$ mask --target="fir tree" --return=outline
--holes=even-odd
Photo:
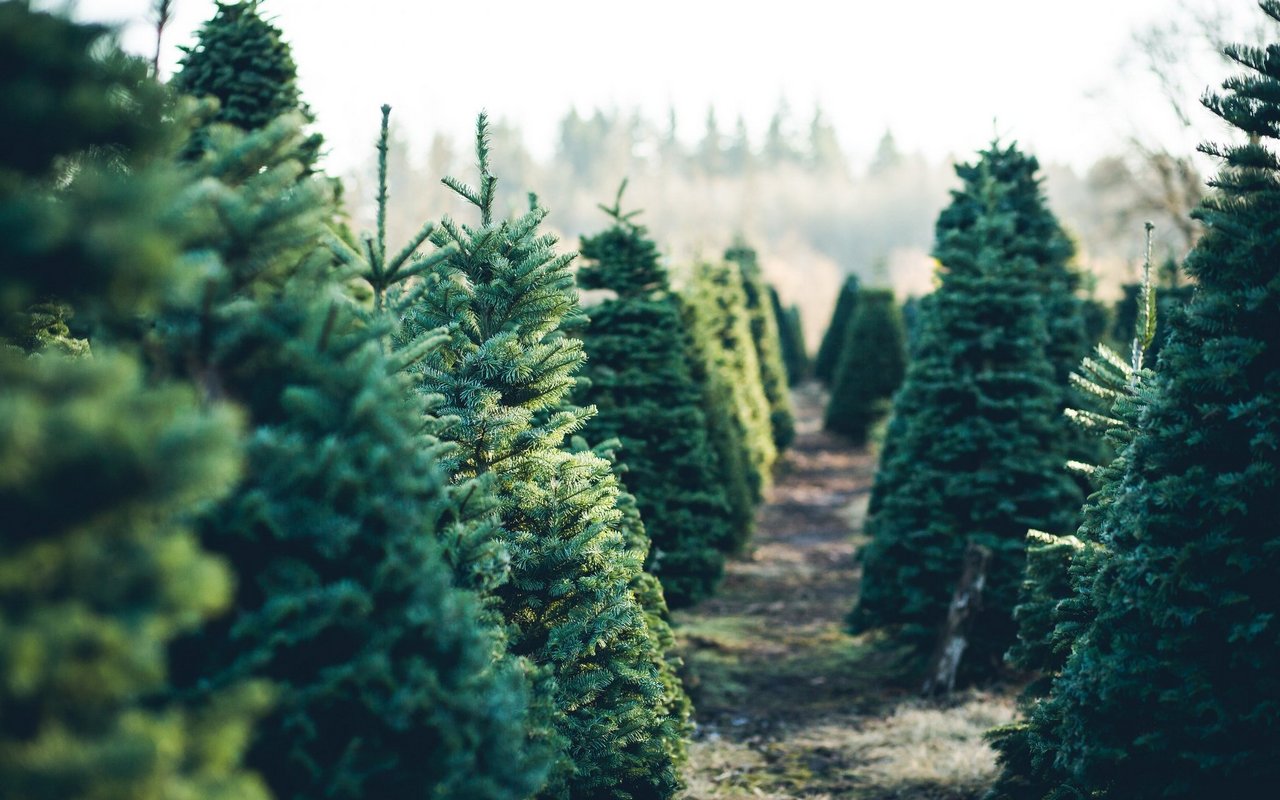
[[[737,265],[740,270],[752,335],[760,371],[760,381],[769,405],[771,435],[778,452],[784,450],[794,438],[795,432],[794,418],[791,410],[787,376],[783,361],[779,330],[771,305],[766,303],[769,288],[764,279],[755,250],[740,242],[725,253],[726,260]]]
[[[1094,613],[1032,721],[1027,752],[1047,774],[1030,797],[1165,798],[1265,795],[1280,779],[1275,753],[1280,743],[1280,634],[1275,576],[1280,569],[1280,542],[1274,521],[1280,517],[1280,452],[1276,432],[1280,425],[1280,284],[1276,259],[1279,161],[1275,154],[1277,94],[1280,89],[1280,45],[1263,48],[1232,46],[1224,52],[1247,71],[1224,82],[1225,93],[1208,96],[1206,107],[1247,136],[1241,144],[1203,148],[1225,164],[1212,184],[1217,190],[1196,213],[1207,229],[1188,259],[1186,269],[1198,290],[1163,347],[1155,374],[1141,394],[1137,430],[1122,454],[1126,462],[1100,524],[1110,552],[1080,589]],[[1268,17],[1280,22],[1280,2],[1259,3]]]
[[[789,385],[795,386],[809,376],[809,361],[798,307],[794,305],[784,308],[776,288],[769,286],[770,302],[779,333],[782,357]]]
[[[701,394],[688,361],[691,344],[680,315],[679,299],[671,292],[667,272],[651,239],[616,204],[608,211],[616,223],[607,230],[582,240],[581,252],[585,260],[577,275],[584,289],[612,289],[617,296],[589,308],[590,322],[582,333],[588,361],[581,374],[590,382],[576,393],[582,402],[596,406],[597,414],[587,427],[593,436],[619,439],[626,478],[653,544],[648,568],[660,578],[668,600],[674,607],[686,606],[712,593],[723,571],[724,555],[734,538],[717,455],[710,445]]]
[[[733,265],[704,263],[695,267],[692,284],[684,298],[685,325],[692,333],[694,352],[692,358],[699,367],[695,377],[703,387],[703,404],[712,445],[718,453],[732,516],[734,536],[730,550],[742,549],[754,529],[755,511],[769,485],[773,464],[777,455],[771,432],[769,403],[763,389],[739,270]]]
[[[218,99],[219,107],[211,122],[227,123],[246,131],[261,129],[283,114],[298,113],[309,123],[314,122],[314,116],[302,97],[297,81],[297,69],[289,44],[284,41],[282,31],[260,15],[260,0],[238,0],[227,2],[218,1],[213,17],[200,28],[196,45],[182,48],[184,55],[171,84],[177,91],[199,98],[210,97]],[[319,134],[312,134],[300,145],[297,157],[310,172],[319,155],[323,140]],[[202,135],[198,134],[193,144],[197,151],[204,146]]]
[[[200,245],[223,259],[197,306],[174,307],[161,328],[176,368],[192,369],[208,393],[232,398],[243,405],[255,430],[247,450],[246,475],[230,498],[201,518],[201,539],[237,567],[240,577],[233,617],[208,626],[174,646],[175,675],[194,697],[248,675],[272,680],[278,703],[252,739],[249,755],[278,798],[455,797],[522,799],[538,789],[546,773],[545,741],[528,742],[529,678],[520,662],[502,656],[504,640],[477,594],[458,588],[443,549],[456,528],[485,523],[486,506],[469,483],[451,487],[430,398],[419,396],[400,372],[407,354],[387,354],[387,319],[361,312],[344,294],[352,274],[335,268],[323,243],[332,209],[327,180],[301,179],[306,142],[297,115],[284,117],[247,136],[228,126],[211,126],[199,168],[220,222]],[[416,343],[417,354],[441,343],[437,336]]]
[[[865,577],[852,621],[856,630],[893,625],[921,654],[932,642],[945,616],[967,541],[992,550],[982,609],[976,618],[961,671],[962,679],[990,675],[1015,637],[1012,614],[1022,573],[1024,536],[1028,528],[1060,530],[1072,527],[1081,496],[1063,468],[1063,427],[1057,407],[1061,396],[1045,353],[1047,340],[1037,267],[1022,243],[1009,183],[998,180],[982,159],[955,196],[958,204],[981,207],[983,212],[961,227],[950,225],[947,212],[940,216],[935,254],[943,267],[940,287],[922,303],[919,335],[903,387],[894,400],[894,423],[874,488],[868,531],[873,538],[862,555]]]
[[[609,463],[591,452],[568,453],[561,449],[564,439],[589,419],[593,409],[561,408],[584,358],[580,341],[564,334],[562,326],[577,323],[581,313],[570,267],[574,255],[554,253],[555,238],[537,231],[547,212],[536,206],[515,220],[495,221],[492,212],[496,179],[489,171],[487,121],[482,114],[476,131],[481,183],[474,189],[450,178],[444,182],[480,210],[480,226],[470,228],[445,219],[431,241],[455,249],[445,261],[425,275],[425,289],[408,317],[410,333],[449,326],[449,341],[424,359],[418,372],[423,390],[444,397],[442,412],[459,420],[445,435],[457,445],[450,463],[458,480],[490,474],[495,480],[512,568],[512,580],[497,591],[502,611],[513,628],[511,649],[554,671],[558,728],[568,745],[571,766],[555,775],[544,796],[583,798],[670,797],[680,786],[673,742],[681,736],[681,721],[671,718],[646,617],[630,588],[642,569],[640,553],[621,536],[616,484]]]
[[[147,378],[131,338],[96,338],[93,357],[68,358],[55,346],[30,359],[21,340],[0,337],[0,692],[0,795],[15,800],[267,799],[262,782],[239,765],[243,742],[268,696],[260,684],[237,683],[220,692],[204,708],[169,699],[168,642],[228,607],[233,579],[225,563],[200,547],[189,526],[189,514],[226,494],[241,469],[241,419],[223,403],[200,404],[192,386]],[[145,65],[125,58],[99,27],[75,24],[55,15],[33,12],[26,3],[0,3],[0,132],[8,146],[0,156],[0,320],[25,319],[29,301],[53,292],[97,320],[131,319],[183,286],[176,257],[190,231],[172,217],[128,212],[166,207],[187,184],[166,162],[163,143],[174,135],[159,113],[159,88],[145,79]],[[99,155],[110,152],[118,162],[104,165]],[[44,330],[62,337],[55,321]]]
[[[891,290],[861,289],[859,293],[854,314],[847,327],[845,340],[839,351],[840,360],[832,382],[825,422],[826,428],[850,437],[857,444],[865,444],[871,426],[887,413],[892,396],[902,381],[905,369],[904,332],[900,313]]]
[[[825,332],[814,360],[813,375],[818,380],[828,384],[832,380],[838,363],[840,349],[845,341],[847,327],[855,312],[860,282],[856,276],[850,274],[845,279],[838,295],[831,320]]]

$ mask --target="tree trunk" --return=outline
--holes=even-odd
[[[968,643],[967,638],[971,622],[981,608],[981,600],[991,553],[989,548],[969,542],[963,555],[963,568],[949,607],[947,619],[941,631],[922,690],[927,695],[951,693],[954,689],[958,668]]]

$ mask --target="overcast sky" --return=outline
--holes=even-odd
[[[1138,66],[1120,69],[1134,31],[1187,5],[1211,6],[1216,0],[911,0],[896,2],[665,0],[619,3],[606,0],[451,0],[265,0],[263,6],[292,43],[304,93],[330,146],[329,169],[341,172],[368,157],[381,103],[392,103],[395,117],[414,141],[427,142],[435,131],[466,136],[480,108],[521,125],[536,155],[549,154],[558,120],[570,106],[640,108],[653,119],[665,119],[668,106],[678,110],[685,139],[699,135],[708,104],[715,104],[724,130],[740,112],[757,136],[783,94],[803,125],[819,102],[854,156],[868,156],[882,132],[890,127],[902,147],[934,157],[968,154],[999,132],[1026,144],[1045,159],[1083,166],[1139,129],[1188,147]],[[122,23],[126,48],[149,55],[155,45],[147,19],[151,0],[82,0],[75,4],[79,17]],[[215,5],[211,0],[176,0],[176,18],[168,32],[162,59],[166,75]],[[1213,131],[1211,121],[1200,111],[1204,130]]]

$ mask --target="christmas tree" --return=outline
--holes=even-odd
[[[859,280],[855,275],[849,275],[845,279],[838,295],[832,317],[821,342],[813,364],[813,376],[824,383],[831,383],[838,364],[840,350],[845,341],[847,328],[855,310],[858,296]]]
[[[761,374],[751,332],[746,300],[739,269],[729,264],[702,263],[695,268],[691,285],[683,298],[685,323],[692,334],[697,375],[703,387],[703,401],[711,442],[722,464],[725,488],[732,515],[734,536],[729,548],[736,551],[745,545],[754,529],[755,511],[768,487],[777,453],[772,436],[769,404],[760,380]]]
[[[787,374],[783,361],[779,330],[768,296],[769,288],[764,279],[755,250],[740,241],[725,253],[726,260],[737,265],[740,270],[753,339],[760,371],[760,381],[769,405],[771,431],[774,444],[778,451],[784,450],[794,438],[795,432],[794,418],[791,410]]]
[[[611,289],[617,296],[588,308],[591,323],[581,332],[588,361],[581,373],[590,383],[576,392],[577,399],[598,409],[587,430],[595,437],[619,440],[628,489],[633,492],[653,545],[647,567],[659,577],[671,606],[685,606],[711,594],[723,571],[724,555],[734,538],[717,453],[710,445],[700,391],[688,361],[691,344],[680,315],[679,299],[671,292],[668,276],[653,240],[616,205],[607,210],[615,221],[611,228],[581,241],[581,252],[585,262],[578,270],[579,285],[589,289]]]
[[[1280,561],[1277,429],[1280,425],[1280,329],[1276,324],[1280,295],[1276,258],[1279,163],[1273,149],[1280,71],[1273,44],[1267,48],[1229,46],[1224,52],[1246,71],[1224,82],[1225,93],[1208,96],[1205,106],[1244,135],[1240,144],[1203,148],[1225,163],[1212,185],[1216,190],[1196,213],[1207,229],[1185,264],[1198,289],[1162,348],[1155,375],[1141,392],[1137,431],[1122,454],[1126,465],[1100,522],[1110,552],[1081,589],[1094,612],[1032,722],[1027,750],[1048,773],[1031,797],[1188,798],[1265,795],[1280,777],[1274,754],[1280,745],[1280,634],[1274,622],[1280,609],[1274,584]],[[1261,2],[1270,20],[1280,21],[1280,2]]]
[[[260,0],[238,0],[234,2],[216,2],[215,14],[199,30],[196,45],[182,48],[185,54],[171,84],[176,91],[200,98],[211,97],[218,101],[219,107],[211,122],[227,123],[246,131],[261,129],[283,114],[298,113],[309,123],[314,122],[314,116],[302,97],[297,81],[297,69],[291,50],[280,29],[260,15]],[[297,157],[310,172],[324,143],[320,134],[311,134],[299,147]],[[197,150],[203,147],[203,136],[198,133],[193,144]]]
[[[202,707],[169,697],[168,642],[227,608],[234,580],[225,562],[201,548],[188,523],[192,512],[217,501],[235,483],[241,466],[242,420],[225,403],[201,403],[192,385],[147,377],[133,338],[105,333],[184,289],[178,256],[191,232],[180,218],[156,213],[193,188],[167,161],[163,143],[176,137],[159,113],[161,90],[146,78],[146,66],[123,56],[103,29],[32,11],[26,3],[0,3],[0,133],[9,144],[0,159],[0,287],[0,495],[0,790],[4,797],[22,800],[268,799],[263,783],[240,765],[243,742],[268,698],[263,685],[241,681],[224,686]],[[69,303],[99,323],[92,356],[68,357],[55,346],[30,357],[23,346],[31,301]]]
[[[361,310],[346,294],[354,275],[336,267],[324,243],[333,211],[328,180],[302,177],[306,142],[298,116],[289,114],[248,135],[224,125],[210,126],[198,170],[218,217],[199,247],[222,261],[195,305],[173,307],[159,329],[175,369],[191,370],[208,394],[232,398],[243,406],[255,431],[247,447],[246,474],[231,496],[200,519],[201,541],[237,566],[236,613],[174,646],[175,677],[195,697],[246,675],[268,679],[276,686],[277,703],[251,741],[249,757],[278,798],[454,797],[523,799],[541,787],[550,757],[544,741],[530,741],[530,678],[521,662],[502,656],[505,641],[478,594],[459,588],[444,551],[452,532],[485,511],[471,484],[451,485],[430,399],[417,394],[401,371],[404,355],[388,353],[389,320]],[[437,336],[416,343],[417,353],[442,343]]]
[[[936,638],[961,569],[963,552],[970,542],[992,551],[980,613],[975,618],[961,670],[962,680],[993,674],[1015,635],[1012,613],[1021,580],[1026,529],[1072,529],[1081,496],[1064,468],[1064,427],[1057,406],[1062,396],[1045,355],[1048,342],[1038,270],[1021,238],[1010,186],[985,166],[987,155],[973,167],[958,170],[968,177],[953,202],[983,211],[959,227],[945,211],[939,218],[935,254],[942,266],[941,286],[921,304],[918,338],[901,392],[896,395],[887,447],[875,482],[868,531],[872,539],[863,554],[864,582],[852,620],[855,630],[891,626],[922,655]]]
[[[776,288],[769,286],[770,302],[779,332],[782,357],[786,371],[788,384],[794,386],[803,381],[809,374],[809,361],[798,307],[793,306],[784,307]]]
[[[671,797],[679,787],[674,741],[682,736],[682,723],[671,716],[645,614],[631,588],[642,568],[642,554],[623,539],[617,505],[618,490],[609,462],[588,451],[564,452],[565,437],[583,426],[593,409],[561,408],[584,358],[581,341],[564,334],[563,327],[580,324],[577,290],[569,268],[574,254],[555,254],[555,238],[538,232],[547,212],[536,205],[515,220],[498,221],[492,216],[496,179],[489,171],[487,120],[482,114],[476,131],[480,181],[475,189],[449,177],[445,183],[480,211],[480,224],[473,228],[445,219],[431,239],[438,247],[452,247],[449,257],[424,275],[424,289],[409,315],[408,333],[448,328],[448,341],[421,361],[417,373],[422,390],[443,397],[441,412],[458,420],[444,436],[455,445],[450,463],[457,480],[490,474],[495,481],[512,567],[512,581],[497,590],[501,609],[513,628],[511,650],[551,669],[555,677],[557,723],[572,762],[556,774],[543,796],[583,798]]]
[[[834,374],[824,427],[850,437],[856,444],[865,444],[871,426],[888,412],[891,399],[903,378],[906,360],[903,323],[891,290],[861,289],[859,293],[853,315],[847,326],[845,340],[839,350],[839,364]]]

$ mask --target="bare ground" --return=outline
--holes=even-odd
[[[806,385],[793,395],[798,433],[760,517],[751,552],[729,563],[724,583],[716,597],[674,616],[687,667],[686,682],[697,707],[698,728],[687,770],[687,800],[726,800],[730,798],[896,800],[977,800],[993,778],[993,754],[981,739],[983,731],[1013,719],[1013,698],[1008,693],[968,692],[941,702],[922,702],[909,687],[896,682],[896,654],[885,643],[844,633],[842,623],[856,596],[858,573],[854,559],[875,466],[874,454],[820,429],[824,397],[816,386]]]

